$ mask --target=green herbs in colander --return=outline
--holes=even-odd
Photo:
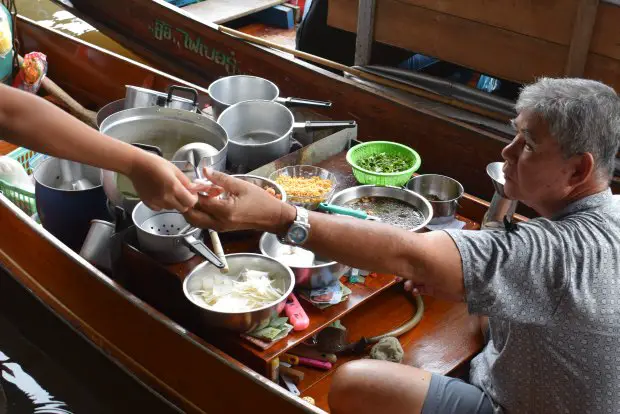
[[[357,165],[362,168],[377,173],[396,173],[405,171],[413,166],[413,161],[405,156],[398,154],[392,154],[384,152],[370,155],[357,161]]]

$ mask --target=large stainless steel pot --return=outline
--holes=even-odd
[[[311,289],[327,286],[341,277],[350,270],[349,266],[333,261],[326,260],[323,258],[315,258],[313,266],[295,266],[289,265],[295,276],[295,282],[297,286],[303,287]],[[280,251],[285,248],[289,249],[293,246],[288,246],[280,243],[276,235],[269,233],[265,233],[260,237],[259,247],[262,254],[269,257],[277,259]]]
[[[289,153],[293,141],[292,138],[295,131],[306,131],[337,128],[351,128],[356,127],[356,121],[310,121],[302,123],[296,123],[292,112],[284,105],[271,101],[255,100],[237,103],[224,111],[218,119],[218,123],[226,130],[229,140],[228,161],[234,171],[247,172],[273,161]]]
[[[212,120],[202,115],[183,110],[167,108],[151,107],[129,109],[118,112],[105,119],[100,127],[100,131],[105,134],[131,144],[143,144],[158,147],[165,159],[171,160],[177,150],[189,143],[198,142],[206,143],[220,151],[206,160],[215,169],[221,171],[225,170],[228,147],[228,138],[225,129]],[[102,181],[105,192],[112,204],[122,207],[130,213],[139,201],[131,182],[128,178],[114,172],[102,170]]]
[[[274,259],[262,255],[250,253],[226,254],[226,260],[229,266],[229,271],[225,276],[236,278],[245,268],[258,271],[269,272],[273,277],[284,280],[285,291],[280,299],[268,305],[252,311],[234,312],[222,312],[211,309],[198,297],[192,292],[204,289],[202,281],[205,276],[221,275],[220,270],[211,264],[206,262],[199,265],[186,277],[183,283],[183,291],[188,300],[198,307],[201,315],[207,325],[220,327],[240,332],[249,332],[260,326],[267,326],[272,318],[277,316],[283,309],[286,299],[292,292],[295,285],[295,279],[291,269]]]
[[[424,218],[423,222],[417,225],[411,226],[408,231],[419,231],[428,225],[433,216],[433,210],[430,202],[420,195],[410,190],[397,187],[387,186],[363,185],[345,189],[337,193],[330,199],[329,203],[341,206],[348,202],[364,197],[382,197],[391,198],[403,201],[420,210]]]
[[[234,104],[245,101],[256,100],[261,100],[274,101],[289,106],[331,107],[332,103],[325,101],[319,101],[297,98],[285,98],[279,97],[279,89],[273,82],[259,77],[244,75],[235,75],[221,78],[210,84],[208,91],[211,101],[214,118],[217,120],[223,111]]]

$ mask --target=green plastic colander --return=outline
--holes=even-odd
[[[347,152],[346,159],[351,166],[355,177],[360,184],[369,184],[383,186],[404,186],[412,176],[414,172],[420,168],[421,162],[421,158],[417,152],[409,147],[398,143],[387,141],[373,141],[360,144],[353,147]],[[357,161],[371,155],[384,152],[390,154],[396,154],[404,156],[413,161],[413,166],[403,172],[389,173],[379,173],[367,170],[358,166]]]

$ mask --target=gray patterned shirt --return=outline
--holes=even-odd
[[[471,383],[483,389],[493,402],[497,413],[620,413],[620,196],[613,196],[610,189],[574,202],[551,220],[539,218],[518,225],[518,231],[511,232],[447,230],[459,249],[462,259],[467,303],[470,313],[489,315],[491,339],[483,351],[472,362],[470,377]]]

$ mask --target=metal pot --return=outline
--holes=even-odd
[[[157,106],[159,107],[172,108],[195,112],[198,110],[198,93],[196,89],[177,85],[171,85],[165,93],[136,86],[126,85],[126,92],[124,104],[124,109],[151,107]],[[183,98],[172,94],[174,90],[186,92],[192,95],[192,99]]]
[[[79,251],[89,230],[91,221],[95,219],[108,220],[110,219],[106,205],[106,197],[101,184],[100,169],[86,165],[82,166],[83,176],[96,186],[83,190],[65,190],[60,188],[64,182],[61,166],[61,159],[50,157],[39,164],[34,173],[35,183],[35,197],[38,215],[43,227],[74,251]]]
[[[97,127],[100,128],[104,120],[111,115],[121,111],[125,109],[125,98],[118,100],[109,103],[101,108],[97,113],[96,119]]]
[[[101,125],[100,131],[105,134],[131,144],[139,143],[159,148],[164,159],[171,160],[177,150],[189,143],[198,142],[207,143],[219,151],[207,160],[214,170],[225,171],[228,140],[226,132],[222,127],[212,120],[199,114],[177,109],[153,107],[150,108],[137,108],[120,111],[108,117]],[[122,207],[130,213],[139,201],[132,184],[128,178],[114,172],[102,170],[102,179],[104,190],[113,205]]]
[[[353,128],[357,126],[356,121],[310,121],[303,123],[296,123],[292,112],[284,105],[271,101],[254,100],[237,103],[224,111],[218,119],[218,123],[225,129],[229,138],[228,160],[234,170],[250,171],[275,160],[289,153],[292,143],[293,132],[303,130],[307,131],[336,128]]]
[[[305,267],[288,266],[292,269],[295,276],[295,282],[297,286],[303,287],[311,289],[327,286],[337,280],[351,269],[349,266],[334,261],[330,261],[320,258],[315,258],[314,265]],[[282,248],[290,248],[290,246],[283,245],[278,240],[277,236],[271,233],[265,233],[260,237],[259,247],[262,254],[275,259]]]
[[[223,268],[224,264],[219,259],[200,239],[202,233],[201,229],[192,227],[188,228],[188,224],[181,213],[173,210],[166,210],[154,211],[147,207],[144,203],[140,202],[132,212],[132,219],[136,227],[138,241],[141,251],[166,264],[183,262],[199,254],[219,268]]]
[[[455,217],[459,200],[462,196],[464,192],[464,188],[458,181],[446,176],[434,174],[427,174],[414,177],[407,183],[406,188],[415,192],[426,198],[430,203],[433,209],[433,217],[429,224],[440,224],[452,221]]]
[[[343,205],[351,201],[364,197],[382,197],[391,198],[403,201],[420,210],[424,218],[423,222],[410,228],[409,231],[417,231],[421,230],[428,225],[433,215],[433,210],[431,204],[422,196],[410,190],[398,187],[388,186],[363,185],[345,189],[335,194],[328,203],[336,205]]]
[[[239,332],[249,332],[260,326],[267,326],[271,319],[277,316],[282,310],[288,297],[292,292],[295,285],[295,278],[291,269],[274,259],[262,255],[250,253],[239,253],[225,256],[229,266],[228,277],[235,278],[245,269],[249,269],[259,271],[270,272],[274,277],[284,279],[285,285],[285,292],[279,300],[261,308],[252,311],[236,312],[221,312],[210,309],[201,299],[194,296],[192,292],[202,289],[202,280],[204,276],[217,274],[221,275],[220,271],[212,265],[206,262],[199,265],[186,277],[183,283],[183,291],[188,300],[198,307],[201,315],[207,325],[220,327]]]
[[[223,111],[236,103],[253,100],[259,100],[274,101],[289,106],[331,107],[332,102],[310,100],[298,98],[283,98],[279,97],[279,89],[273,82],[259,77],[244,75],[236,75],[221,78],[210,84],[208,91],[211,101],[213,112],[213,116],[217,120]]]

